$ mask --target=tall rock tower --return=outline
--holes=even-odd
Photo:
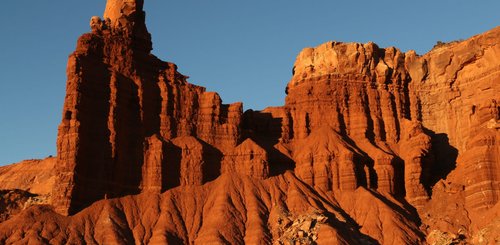
[[[91,32],[79,37],[76,50],[69,58],[67,69],[67,88],[62,119],[58,134],[57,184],[53,191],[53,204],[59,213],[72,214],[100,199],[139,193],[143,191],[160,191],[180,185],[181,172],[188,172],[183,164],[191,161],[192,154],[182,154],[183,150],[200,149],[199,158],[209,155],[204,161],[206,167],[199,172],[201,182],[213,179],[220,174],[221,149],[225,146],[235,146],[239,139],[239,128],[242,112],[242,104],[224,105],[217,93],[205,92],[205,88],[189,84],[174,64],[161,61],[150,53],[152,49],[151,37],[146,28],[142,0],[111,0],[107,2],[103,20],[99,17],[91,17]],[[195,137],[186,142],[200,142],[194,145],[178,140],[171,142],[171,138],[182,137]]]

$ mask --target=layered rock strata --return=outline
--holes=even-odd
[[[223,172],[231,174],[236,173],[249,176],[256,178],[263,179],[269,177],[269,167],[267,151],[257,144],[257,143],[250,139],[246,139],[245,141],[232,150],[233,151],[225,155],[223,160],[222,165]]]
[[[68,77],[67,90],[64,106],[63,119],[59,127],[58,142],[57,185],[53,192],[54,205],[59,212],[73,214],[99,199],[140,193],[143,188],[161,190],[182,184],[200,184],[204,182],[198,178],[214,179],[217,174],[197,170],[197,174],[190,176],[193,170],[199,167],[198,160],[203,159],[204,149],[197,148],[198,159],[186,160],[190,146],[186,148],[177,160],[168,161],[168,150],[163,151],[162,142],[177,137],[194,136],[200,140],[199,144],[210,144],[214,151],[235,146],[238,142],[240,136],[238,131],[242,113],[242,104],[223,105],[217,93],[206,92],[204,88],[187,83],[186,77],[179,73],[175,65],[159,60],[151,54],[151,39],[144,22],[145,14],[142,10],[143,1],[108,1],[105,14],[105,19],[100,26],[92,25],[92,33],[84,34],[78,41],[76,50],[69,58],[67,72]]]
[[[58,156],[40,161],[29,161],[0,168],[0,181],[6,189],[0,195],[6,209],[0,211],[0,243],[141,244],[145,243],[180,244],[304,243],[339,244],[417,244],[450,238],[452,242],[465,241],[494,241],[500,217],[499,131],[500,27],[465,41],[442,45],[421,56],[412,51],[404,53],[394,47],[380,48],[375,44],[329,42],[314,48],[306,48],[297,57],[284,106],[242,113],[242,103],[224,105],[218,94],[187,82],[187,77],[179,73],[175,64],[161,61],[151,54],[152,46],[140,0],[108,0],[103,19],[93,16],[90,22],[91,32],[79,38],[76,50],[69,58],[67,73],[67,93],[57,140]],[[26,174],[28,180],[14,174],[17,170]]]
[[[500,46],[498,42],[500,30],[498,27],[493,30],[461,42],[454,42],[434,49],[421,57],[415,57],[413,53],[408,58],[407,63],[408,69],[414,80],[413,89],[418,96],[421,112],[421,120],[423,125],[434,132],[436,136],[434,140],[439,148],[436,153],[441,163],[457,157],[456,166],[456,171],[464,175],[449,181],[460,183],[464,186],[466,195],[465,200],[468,207],[474,209],[491,208],[499,199],[500,191],[498,129],[499,116],[500,66]],[[442,147],[443,137],[449,142],[449,149]],[[452,161],[450,169],[455,165]]]
[[[295,143],[298,154],[294,158],[296,165],[296,172],[299,177],[304,176],[306,182],[311,184],[317,182],[324,183],[332,180],[334,186],[322,184],[326,190],[337,189],[341,186],[351,186],[347,189],[353,190],[360,186],[399,196],[405,196],[412,204],[427,198],[426,188],[431,184],[424,179],[431,146],[430,139],[423,130],[418,118],[420,112],[416,95],[408,88],[412,80],[405,66],[405,54],[394,48],[382,49],[372,43],[365,44],[329,42],[318,47],[305,49],[299,54],[293,70],[294,75],[287,87],[286,109],[293,126],[284,131],[290,132],[288,141]],[[314,151],[303,151],[317,144]]]

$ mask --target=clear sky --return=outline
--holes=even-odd
[[[284,104],[284,89],[291,76],[291,71],[296,55],[305,47],[318,45],[331,40],[350,42],[375,42],[381,47],[395,46],[404,51],[414,49],[420,54],[427,52],[438,41],[449,41],[467,38],[500,25],[500,0],[444,0],[394,1],[272,0],[254,0],[250,1],[216,0],[204,1],[184,0],[170,1],[160,0],[152,1],[146,0],[147,24],[153,38],[154,54],[164,60],[176,63],[183,74],[190,76],[190,82],[218,92],[226,104],[242,100],[246,109],[261,109]],[[106,0],[54,0],[48,1],[16,0],[3,2],[0,11],[0,165],[16,162],[24,159],[43,158],[56,152],[57,127],[61,119],[65,90],[65,72],[67,57],[74,49],[78,36],[89,31],[89,20],[92,15],[102,15]]]

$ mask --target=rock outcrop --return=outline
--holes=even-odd
[[[313,177],[312,181],[324,182],[330,179],[341,183],[334,184],[334,190],[340,185],[351,186],[345,189],[355,190],[359,185],[395,195],[404,196],[411,202],[427,198],[426,188],[431,184],[425,181],[426,167],[431,147],[430,139],[423,131],[421,123],[417,119],[420,112],[415,94],[409,88],[412,79],[405,67],[405,54],[394,48],[382,49],[372,43],[365,44],[328,42],[316,48],[307,48],[300,53],[294,67],[294,75],[287,87],[286,109],[293,127],[287,129],[292,137],[288,141],[297,142],[297,152],[303,152],[305,148],[317,145],[326,149],[315,147],[316,152],[306,152],[297,155],[296,168],[299,178],[302,171],[317,172],[306,176],[321,176],[317,179]],[[325,169],[322,163],[316,164],[314,158],[330,159],[336,161],[332,170],[327,164]],[[345,148],[332,151],[332,146]],[[313,183],[306,177],[306,183]],[[331,137],[330,142],[323,142]]]
[[[42,160],[26,160],[19,163],[0,167],[0,189],[17,189],[39,195],[49,195],[52,191],[56,182],[56,176],[54,169],[56,165],[56,157],[48,157]]]
[[[104,16],[105,20],[100,28],[92,27],[92,33],[84,34],[78,41],[76,51],[70,56],[67,69],[68,81],[62,122],[59,127],[58,142],[57,185],[53,192],[54,205],[59,213],[72,214],[100,199],[140,193],[142,188],[164,190],[180,184],[201,184],[202,171],[191,172],[202,166],[196,162],[203,159],[202,152],[196,151],[197,157],[189,154],[190,147],[196,147],[191,144],[183,151],[183,155],[178,157],[181,165],[176,167],[174,163],[161,164],[163,160],[168,158],[168,151],[162,151],[161,142],[179,137],[193,136],[218,151],[235,146],[240,139],[239,128],[242,112],[242,104],[224,105],[216,93],[206,92],[204,88],[187,83],[186,77],[178,73],[175,64],[163,62],[150,54],[151,41],[144,22],[145,14],[142,10],[143,1],[108,1]],[[211,172],[209,179],[215,178]],[[160,176],[165,171],[167,176]],[[217,168],[214,172],[221,172]]]
[[[264,149],[251,139],[246,139],[245,141],[233,149],[233,151],[225,155],[222,168],[224,173],[236,173],[256,178],[263,179],[269,177],[269,162],[267,151]]]
[[[175,64],[162,61],[152,55],[151,37],[146,28],[142,0],[108,0],[103,18],[91,17],[90,32],[80,37],[75,51],[69,58],[67,70],[67,90],[57,142],[58,157],[24,162],[0,168],[0,199],[0,243],[151,244],[409,244],[448,242],[498,242],[497,230],[500,218],[500,105],[500,59],[500,27],[467,40],[442,45],[421,56],[412,51],[405,53],[393,47],[381,48],[375,44],[329,42],[300,52],[294,65],[292,78],[286,88],[287,97],[284,106],[244,112],[242,103],[224,104],[218,94],[187,82],[187,77],[179,73]]]

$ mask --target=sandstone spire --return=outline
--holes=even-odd
[[[92,32],[96,30],[94,26],[98,26],[97,30],[104,29],[110,29],[112,33],[127,37],[132,39],[134,43],[133,45],[136,51],[142,50],[148,53],[152,50],[151,36],[148,31],[145,22],[146,13],[143,10],[144,0],[107,0],[106,7],[103,16],[104,19],[102,25],[98,23],[96,24],[92,18],[91,23]],[[100,29],[99,26],[103,26]]]
[[[105,19],[108,18],[112,21],[114,21],[121,17],[122,15],[126,15],[127,16],[135,12],[141,12],[143,8],[143,4],[145,2],[142,0],[108,0],[107,2],[105,11],[103,16]]]

